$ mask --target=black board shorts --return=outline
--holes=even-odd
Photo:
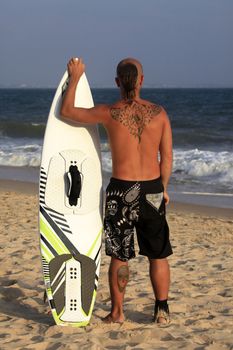
[[[173,253],[169,238],[169,228],[166,220],[165,209],[165,203],[163,195],[164,188],[160,178],[152,180],[140,181],[129,181],[111,178],[106,190],[106,198],[104,224],[105,238],[105,246],[106,254],[123,261],[127,261],[135,257],[134,240],[134,229],[136,229],[137,238],[139,247],[139,254],[144,255],[152,259],[159,259],[167,257]]]

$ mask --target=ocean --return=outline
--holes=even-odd
[[[165,107],[170,118],[173,132],[174,158],[173,171],[169,188],[172,198],[178,200],[224,207],[233,207],[233,89],[159,89],[142,89],[142,97]],[[0,89],[0,178],[34,182],[38,181],[38,172],[40,164],[42,145],[46,122],[50,107],[55,91],[54,89]],[[119,93],[117,89],[92,89],[93,96],[95,104],[104,103],[111,103],[118,99]],[[103,168],[106,174],[111,175],[111,157],[106,134],[102,126],[99,126],[101,141]]]

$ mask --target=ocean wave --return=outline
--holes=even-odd
[[[104,151],[104,153],[102,150],[102,166],[104,171],[111,173],[112,171],[112,163],[111,152]]]
[[[233,188],[233,153],[229,152],[222,152],[204,151],[196,149],[191,150],[174,150],[173,171],[173,178],[178,182],[189,182],[190,180],[194,182],[202,182],[204,181],[209,184],[226,184],[228,187]],[[102,157],[103,169],[106,171],[111,172],[112,168],[111,152],[102,152]]]
[[[42,139],[44,135],[46,125],[43,123],[26,122],[6,121],[0,121],[0,135],[2,136],[14,138],[35,138]]]
[[[26,167],[39,167],[40,165],[40,157],[37,155],[16,154],[7,155],[9,156],[7,157],[3,156],[5,155],[0,154],[0,165],[7,166]]]
[[[10,141],[6,142],[0,144],[0,165],[4,166],[25,167],[40,167],[42,145],[39,143],[22,144],[23,140],[21,140],[21,143],[15,143]]]
[[[109,152],[110,150],[109,143],[107,142],[101,142],[101,152]]]
[[[233,188],[233,153],[225,151],[220,152],[210,151],[205,151],[197,149],[191,150],[174,150],[173,175],[177,181],[189,181],[190,179],[198,181],[206,182],[208,184],[227,184],[228,188]]]
[[[43,141],[44,134],[45,132],[46,124],[45,122],[41,123],[32,121],[26,121],[20,120],[22,121],[8,120],[4,119],[0,120],[0,136],[10,138],[18,139],[18,140],[26,138],[33,139],[39,139]],[[103,144],[107,144],[107,135],[105,130],[103,126],[99,124],[98,129],[101,141]]]
[[[233,189],[233,152],[224,151],[220,152],[211,151],[207,151],[196,149],[189,150],[175,149],[174,154],[172,181],[178,184],[186,183],[187,184],[191,182],[194,184],[204,184],[212,186],[219,185],[224,186],[229,189]],[[23,142],[17,144],[13,138],[11,142],[0,142],[0,166],[36,167],[40,166],[42,146],[42,142],[35,140],[33,142],[27,143]],[[103,170],[107,172],[111,173],[112,169],[112,161],[108,143],[102,143],[101,146],[102,162]]]
[[[174,150],[174,160],[173,167],[175,171],[181,170],[185,173],[195,176],[206,176],[216,174],[214,175],[219,175],[219,173],[226,172],[233,167],[233,153],[225,151],[220,152],[200,150],[198,149],[191,150]]]

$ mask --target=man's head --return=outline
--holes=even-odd
[[[117,76],[115,80],[117,84],[121,89],[122,94],[124,98],[128,99],[132,99],[136,96],[140,89],[141,88],[144,76],[143,75],[143,69],[141,63],[137,60],[133,58],[127,58],[120,61],[117,67],[117,71],[116,72]]]

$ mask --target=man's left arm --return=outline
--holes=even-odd
[[[106,124],[109,116],[109,109],[107,105],[98,105],[92,108],[83,108],[75,107],[74,103],[75,101],[75,93],[77,85],[81,77],[85,70],[85,66],[83,63],[82,59],[77,60],[74,58],[69,61],[68,65],[69,79],[69,83],[62,101],[60,112],[61,115],[64,120],[68,120],[76,122],[93,124],[97,123],[101,123]]]

